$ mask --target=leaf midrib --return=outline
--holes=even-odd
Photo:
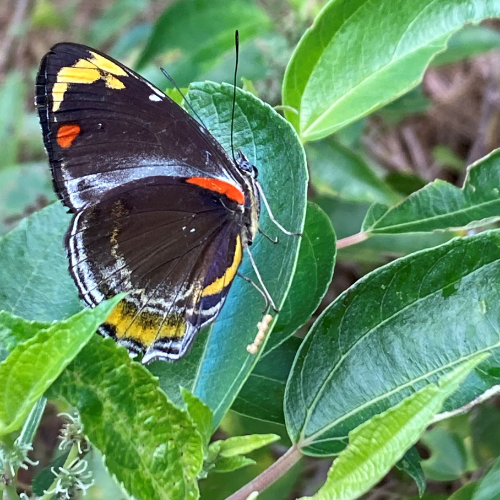
[[[156,492],[162,492],[166,493],[164,486],[152,471],[150,465],[145,462],[143,458],[143,453],[141,453],[141,449],[133,444],[134,440],[130,439],[132,436],[130,427],[122,424],[121,419],[115,419],[115,425],[117,425],[123,430],[119,433],[123,436],[129,436],[128,442],[131,444],[137,455],[140,461],[143,473],[146,473],[150,480],[152,485]],[[110,417],[115,413],[113,404],[108,404],[108,399],[99,397],[99,400],[102,402],[108,416],[109,420],[114,420]],[[191,482],[186,477],[187,470],[182,466],[183,474],[183,478],[186,486]],[[162,398],[162,395],[158,387],[152,387],[156,394],[157,398]],[[181,454],[184,446],[178,448],[179,453]],[[120,468],[125,470],[127,468],[119,465]],[[172,404],[167,401],[167,407]],[[166,435],[173,435],[169,431]],[[100,396],[104,394],[99,390]],[[135,373],[134,375],[134,380],[136,380]],[[181,411],[177,407],[176,410]],[[162,494],[162,498],[166,498]]]
[[[414,221],[391,225],[389,226],[383,226],[379,229],[385,229],[385,230],[398,228],[402,228],[413,225],[446,218],[461,214],[467,214],[468,211],[472,211],[475,209],[486,207],[492,204],[500,203],[500,199],[497,198],[456,211],[425,218]],[[402,205],[398,205],[398,206],[390,208],[386,213],[375,222],[366,233],[378,234],[374,230],[378,229],[378,223],[388,216],[393,211]],[[468,222],[480,222],[481,219],[475,220],[475,219]],[[499,215],[493,215],[489,217],[500,217],[500,213]],[[462,193],[464,193],[464,189],[461,189]],[[463,225],[458,227],[464,227]]]
[[[300,432],[300,440],[303,447],[314,443],[314,437],[325,432],[339,423],[358,412],[364,408],[384,399],[388,396],[396,393],[420,380],[445,369],[453,365],[461,360],[440,367],[440,368],[412,380],[405,384],[385,393],[354,409],[344,415],[340,418],[315,432],[306,438],[304,432],[312,416],[313,411],[324,390],[324,388],[342,364],[352,350],[374,331],[384,324],[396,317],[401,313],[423,300],[427,300],[434,295],[440,292],[446,287],[458,283],[465,278],[498,263],[500,259],[500,256],[493,261],[469,273],[462,276],[459,280],[449,283],[444,287],[436,290],[431,293],[412,302],[388,317],[370,329],[357,340],[339,359],[336,365],[325,379],[318,391],[316,396],[306,412],[306,418]],[[484,352],[500,346],[500,340],[496,345],[487,347],[483,350],[474,353],[469,356],[475,356],[480,352]],[[304,368],[303,364],[301,371],[301,393],[304,386],[302,379]]]
[[[445,34],[432,39],[427,43],[418,47],[414,50],[404,53],[401,57],[397,58],[392,57],[390,61],[360,81],[339,99],[337,100],[311,123],[304,131],[303,135],[307,136],[308,131],[314,128],[318,122],[319,124],[324,116],[329,114],[341,103],[361,86],[378,76],[378,74],[386,70],[390,66],[395,63],[398,63],[408,57],[412,56],[420,50],[434,43],[440,39],[445,37],[448,34]],[[414,18],[408,25],[408,26],[402,34],[394,51],[396,52],[399,45],[408,28],[415,20]],[[318,63],[315,64],[310,74],[312,75],[313,71],[319,63],[320,58],[318,58]],[[379,105],[377,104],[368,109],[366,114]],[[433,0],[431,3],[426,5],[423,10],[424,10],[437,0]],[[448,39],[453,32],[453,31],[449,33]],[[303,96],[308,85],[306,84]],[[309,84],[310,79],[308,81]]]
[[[382,400],[391,395],[395,394],[401,390],[411,386],[416,382],[426,380],[429,376],[434,375],[451,368],[456,365],[473,358],[480,354],[488,352],[500,346],[500,340],[495,344],[489,346],[458,359],[441,367],[426,373],[392,390],[387,392],[382,396],[375,398],[369,402],[357,407],[355,411],[351,411],[335,422],[324,427],[313,434],[304,440],[303,446],[309,446],[320,442],[324,442],[335,439],[333,438],[328,438],[316,441],[313,440],[314,436],[324,432],[361,410],[368,407],[372,404]],[[343,436],[336,439],[343,439]]]

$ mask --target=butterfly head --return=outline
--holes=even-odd
[[[240,150],[238,153],[236,159],[236,164],[239,170],[243,172],[245,175],[249,176],[254,179],[257,179],[258,175],[258,170],[246,157]]]

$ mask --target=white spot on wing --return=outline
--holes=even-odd
[[[158,102],[162,100],[162,98],[155,94],[151,94],[150,96],[149,94],[149,100],[156,102]]]

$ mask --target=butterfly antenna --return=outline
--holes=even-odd
[[[235,50],[236,54],[233,87],[233,101],[232,106],[231,129],[231,133],[230,137],[231,141],[231,147],[232,155],[234,163],[236,163],[236,160],[234,150],[234,127],[235,107],[236,93],[237,73],[239,57],[239,34],[237,29],[235,32]]]
[[[175,81],[170,75],[164,68],[160,68],[165,77],[169,80],[179,93],[182,97],[184,101],[193,113],[204,128],[208,131],[208,130],[200,116],[198,114],[187,99],[185,95],[178,86]]]

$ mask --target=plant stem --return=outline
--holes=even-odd
[[[14,483],[11,484],[6,486],[4,492],[4,498],[7,500],[19,500],[19,496],[17,493],[17,489]]]
[[[46,405],[47,399],[42,396],[35,404],[32,409],[29,415],[24,424],[20,435],[18,439],[21,444],[31,444],[34,438],[37,429],[40,423]]]
[[[74,443],[63,466],[63,468],[67,468],[78,456],[78,445]],[[54,495],[54,493],[45,493],[43,497],[39,500],[51,500]],[[57,482],[57,478],[56,476],[51,486],[45,491],[49,491],[55,488]]]
[[[351,236],[338,240],[336,245],[337,249],[343,248],[349,246],[359,243],[360,243],[368,239],[369,235],[368,234],[364,232],[360,232]]]
[[[302,456],[302,454],[296,444],[291,447],[291,448],[267,469],[249,483],[244,486],[230,496],[225,499],[228,500],[246,500],[250,494],[256,491],[260,493],[261,492],[285,474],[294,465],[299,461]]]

